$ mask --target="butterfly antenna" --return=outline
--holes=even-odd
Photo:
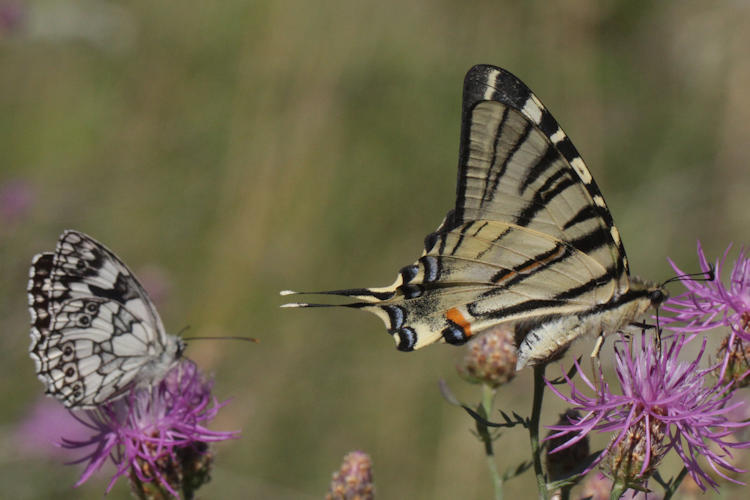
[[[714,281],[716,276],[715,275],[715,269],[713,265],[710,265],[709,271],[704,271],[698,272],[679,275],[673,277],[664,282],[662,285],[663,286],[675,281],[679,281],[685,279],[690,279],[694,281]]]
[[[184,327],[176,333],[176,335],[181,337],[181,334],[186,331],[190,329],[190,325],[187,325]]]

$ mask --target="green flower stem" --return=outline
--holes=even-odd
[[[495,500],[503,500],[503,479],[499,474],[496,465],[492,443],[492,438],[488,429],[484,425],[484,432],[479,432],[484,442],[488,468],[493,483]],[[486,419],[492,414],[496,390],[486,384],[482,384],[482,404]]]
[[[542,465],[542,454],[539,439],[539,427],[543,395],[545,387],[544,378],[545,364],[534,365],[534,387],[532,409],[529,425],[529,433],[532,456],[539,494],[539,500],[547,500],[548,496],[546,481]]]
[[[669,489],[665,489],[665,494],[662,500],[670,500],[676,492],[679,486],[683,480],[687,475],[688,471],[687,468],[683,467],[679,474],[671,484]]]
[[[610,493],[610,500],[617,500],[621,498],[625,493],[628,489],[626,484],[624,481],[616,480],[613,484]]]

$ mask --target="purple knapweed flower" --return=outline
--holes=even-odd
[[[719,355],[723,360],[718,371],[719,378],[726,381],[732,380],[741,385],[746,385],[749,381],[743,381],[750,372],[750,366],[748,362],[750,351],[750,295],[750,260],[747,256],[745,249],[741,249],[729,278],[728,287],[721,280],[721,273],[732,245],[726,249],[722,258],[715,261],[713,280],[685,278],[680,279],[688,291],[668,300],[663,307],[665,311],[673,312],[675,316],[662,318],[672,331],[696,333],[720,327],[729,327],[729,334],[719,349]],[[698,253],[701,270],[708,276],[712,268],[705,256],[699,241]],[[679,275],[685,274],[670,260],[672,266]]]
[[[730,327],[732,332],[743,340],[750,341],[750,332],[747,327],[750,322],[750,260],[747,256],[745,249],[741,249],[731,273],[728,288],[721,280],[721,273],[732,245],[729,245],[721,259],[717,259],[713,267],[714,275],[712,280],[684,278],[680,280],[687,289],[685,293],[668,300],[662,308],[676,314],[672,317],[664,318],[665,322],[672,323],[680,321],[687,325],[672,325],[670,329],[683,332],[700,332],[722,326]],[[698,253],[701,270],[708,276],[712,268],[705,256],[700,242],[698,242]],[[679,275],[686,274],[669,259],[670,264]]]
[[[582,380],[595,395],[585,396],[568,376],[564,375],[570,390],[570,396],[565,396],[548,382],[548,388],[581,413],[581,417],[571,419],[569,424],[549,426],[556,432],[550,437],[571,436],[556,451],[572,446],[593,431],[614,433],[611,441],[588,470],[610,455],[610,468],[618,480],[629,483],[646,481],[666,453],[672,449],[680,456],[688,472],[702,489],[718,485],[699,464],[699,457],[706,461],[715,474],[737,483],[721,471],[743,472],[726,459],[731,458],[730,448],[744,448],[750,446],[750,442],[737,441],[730,436],[735,429],[747,426],[750,422],[732,422],[727,416],[742,403],[728,404],[733,392],[733,384],[712,383],[707,379],[714,367],[700,368],[699,364],[705,350],[705,338],[697,356],[690,362],[679,361],[678,356],[689,340],[682,334],[663,341],[660,349],[649,337],[642,333],[639,346],[631,345],[622,337],[615,347],[616,371],[620,394],[614,392],[604,380],[600,368],[598,386],[590,381],[575,362]],[[631,454],[626,457],[617,455],[624,452]]]
[[[89,462],[76,485],[82,484],[110,458],[116,466],[116,471],[107,488],[108,493],[118,478],[126,474],[141,488],[153,484],[166,490],[175,497],[186,480],[196,486],[196,474],[203,474],[198,486],[208,479],[208,468],[212,457],[208,450],[207,443],[238,437],[238,432],[211,431],[204,426],[223,406],[211,394],[211,383],[205,379],[192,361],[184,359],[167,374],[164,380],[151,388],[138,387],[131,389],[128,396],[103,405],[96,409],[74,414],[80,422],[94,432],[88,440],[63,439],[61,445],[66,448],[77,449],[93,446],[94,450],[74,463]]]

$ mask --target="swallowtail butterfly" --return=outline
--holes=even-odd
[[[134,275],[117,256],[98,242],[83,233],[69,230],[61,234],[55,252],[37,254],[33,259],[28,286],[28,296],[31,319],[31,335],[30,356],[35,361],[37,375],[46,387],[46,393],[60,400],[68,408],[92,408],[121,396],[134,384],[150,385],[159,382],[180,357],[184,348],[182,340],[166,333],[154,305]]]
[[[437,230],[426,237],[424,254],[414,263],[401,269],[395,283],[387,287],[311,292],[344,296],[357,300],[342,306],[364,309],[382,318],[401,351],[410,351],[438,341],[459,345],[490,327],[504,323],[515,332],[519,369],[525,365],[541,363],[564,351],[573,340],[586,334],[613,333],[642,316],[651,306],[658,307],[668,296],[662,287],[630,276],[625,251],[602,194],[572,142],[536,96],[519,79],[504,69],[478,64],[467,73],[464,83],[457,193],[456,203]],[[330,304],[290,303],[284,307],[326,306]],[[299,292],[285,291],[282,296]]]

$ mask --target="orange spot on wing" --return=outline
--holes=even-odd
[[[446,313],[446,318],[454,323],[460,327],[463,331],[466,336],[469,337],[472,335],[471,328],[471,324],[456,307],[449,309]]]
[[[544,259],[537,261],[532,261],[531,263],[524,267],[517,269],[518,273],[528,273],[539,267],[541,267],[548,264],[554,260],[560,257],[564,251],[564,248],[561,246],[555,253],[551,255]]]

